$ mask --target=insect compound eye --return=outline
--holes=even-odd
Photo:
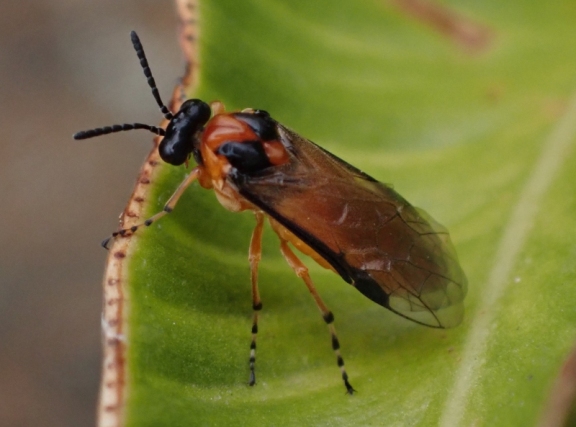
[[[276,120],[275,122],[265,110],[255,110],[254,113],[235,113],[234,115],[237,119],[246,123],[262,141],[278,140],[278,134],[276,124]]]
[[[167,127],[165,136],[159,146],[159,153],[162,159],[166,162],[173,165],[180,165],[186,162],[189,156],[193,151],[198,143],[196,134],[201,130],[210,118],[211,112],[209,105],[198,99],[191,99],[184,102],[178,112],[174,116]]]
[[[242,173],[247,174],[255,173],[272,165],[269,160],[260,141],[247,141],[243,142],[226,142],[219,146],[216,153],[224,156],[232,166]]]

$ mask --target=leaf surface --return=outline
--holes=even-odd
[[[263,304],[258,337],[257,386],[247,387],[251,319],[248,244],[255,221],[251,213],[232,214],[220,207],[213,194],[193,184],[171,215],[135,236],[127,263],[128,276],[126,421],[128,426],[255,425],[375,425],[532,425],[537,421],[554,378],[576,335],[576,198],[575,194],[576,76],[576,6],[571,2],[443,2],[453,19],[463,19],[489,31],[489,41],[481,50],[470,52],[434,26],[390,3],[375,1],[204,1],[200,4],[200,83],[193,96],[207,101],[219,99],[230,109],[257,108],[268,110],[275,119],[394,188],[414,205],[423,208],[449,229],[469,281],[465,321],[457,329],[437,331],[414,324],[374,304],[335,275],[305,259],[319,291],[335,315],[342,351],[356,396],[345,395],[324,323],[306,289],[280,256],[277,237],[266,227],[259,282]],[[160,210],[187,171],[164,165],[150,186],[145,210],[148,216]]]

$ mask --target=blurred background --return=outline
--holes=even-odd
[[[71,140],[74,132],[103,125],[137,121],[158,125],[161,116],[147,86],[129,39],[129,30],[137,30],[143,42],[161,93],[166,101],[183,70],[183,62],[177,42],[174,3],[169,0],[98,0],[1,0],[0,5],[0,154],[0,426],[94,426],[101,357],[100,341],[101,281],[106,254],[99,242],[116,228],[118,217],[130,195],[141,163],[151,146],[151,135],[136,132],[79,142]]]

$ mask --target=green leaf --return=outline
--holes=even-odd
[[[251,107],[268,110],[274,118],[394,188],[416,206],[423,208],[448,228],[470,282],[464,324],[452,330],[432,330],[407,321],[374,304],[334,274],[305,259],[318,290],[335,315],[344,358],[356,395],[345,395],[325,325],[305,287],[280,256],[277,237],[266,227],[259,279],[263,306],[258,337],[257,386],[248,388],[248,361],[252,312],[247,251],[254,220],[251,213],[233,214],[220,207],[213,194],[193,184],[170,216],[138,234],[128,261],[127,359],[126,418],[128,426],[407,425],[535,425],[555,376],[576,335],[576,199],[575,195],[576,75],[575,7],[573,1],[543,2],[445,2],[459,9],[451,18],[490,29],[486,44],[476,52],[457,43],[457,36],[442,33],[397,5],[409,2],[351,1],[204,1],[200,4],[200,84],[193,96],[208,101],[219,98],[230,110]],[[149,190],[147,215],[159,211],[187,171],[164,165]]]

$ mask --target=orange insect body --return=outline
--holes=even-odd
[[[252,340],[250,347],[250,385],[255,385],[255,353],[259,314],[262,306],[258,289],[258,266],[261,256],[261,241],[263,222],[266,216],[280,240],[280,250],[289,265],[304,282],[315,301],[330,331],[331,341],[347,392],[351,394],[354,390],[349,382],[333,322],[334,316],[319,296],[305,266],[290,248],[289,243],[301,252],[310,256],[320,265],[335,272],[368,298],[401,316],[427,326],[442,328],[458,325],[463,317],[463,300],[466,293],[467,280],[459,264],[447,231],[424,212],[412,206],[395,191],[277,122],[266,111],[247,109],[237,112],[225,112],[222,103],[213,102],[210,106],[201,100],[191,99],[184,102],[179,111],[173,114],[163,104],[156,89],[140,41],[133,31],[132,40],[156,100],[169,123],[166,129],[135,123],[96,129],[77,133],[74,138],[81,139],[130,129],[147,129],[164,137],[158,147],[161,158],[172,165],[188,164],[189,157],[194,157],[197,164],[166,204],[163,210],[141,224],[148,226],[172,210],[187,187],[196,179],[205,189],[213,189],[220,203],[230,211],[252,210],[255,214],[256,223],[249,249],[253,311]],[[135,232],[139,225],[113,233],[112,237],[129,235]]]
[[[244,210],[260,210],[239,194],[237,190],[226,183],[226,177],[231,167],[225,156],[216,154],[219,147],[224,143],[230,141],[254,141],[260,139],[246,123],[234,117],[234,113],[224,113],[224,107],[219,101],[211,103],[211,110],[217,112],[207,123],[202,133],[200,150],[205,164],[197,166],[198,172],[198,180],[205,189],[214,189],[218,199],[222,206],[231,211],[236,212]],[[269,217],[273,229],[280,238],[293,244],[298,250],[314,259],[317,263],[325,268],[335,271],[330,264],[309,246],[278,222]],[[262,144],[267,158],[273,166],[279,166],[289,162],[289,155],[285,147],[278,139],[268,141],[263,141]],[[243,111],[252,112],[251,108]]]
[[[219,183],[217,187],[219,186],[221,181],[225,180],[227,174],[230,169],[230,165],[225,156],[217,154],[217,150],[223,143],[231,141],[253,141],[258,140],[258,137],[248,124],[237,119],[233,113],[227,113],[221,112],[214,115],[206,125],[202,133],[201,144],[201,152],[204,162],[204,166],[199,166],[200,170],[205,171],[210,177],[212,181]],[[270,141],[263,141],[262,144],[266,156],[272,165],[277,166],[287,162],[289,158],[285,148],[277,139]],[[213,102],[211,106],[212,111],[219,111],[225,107],[219,102]],[[206,188],[214,188],[211,186],[206,186],[202,185]],[[202,182],[203,178],[199,178]]]

